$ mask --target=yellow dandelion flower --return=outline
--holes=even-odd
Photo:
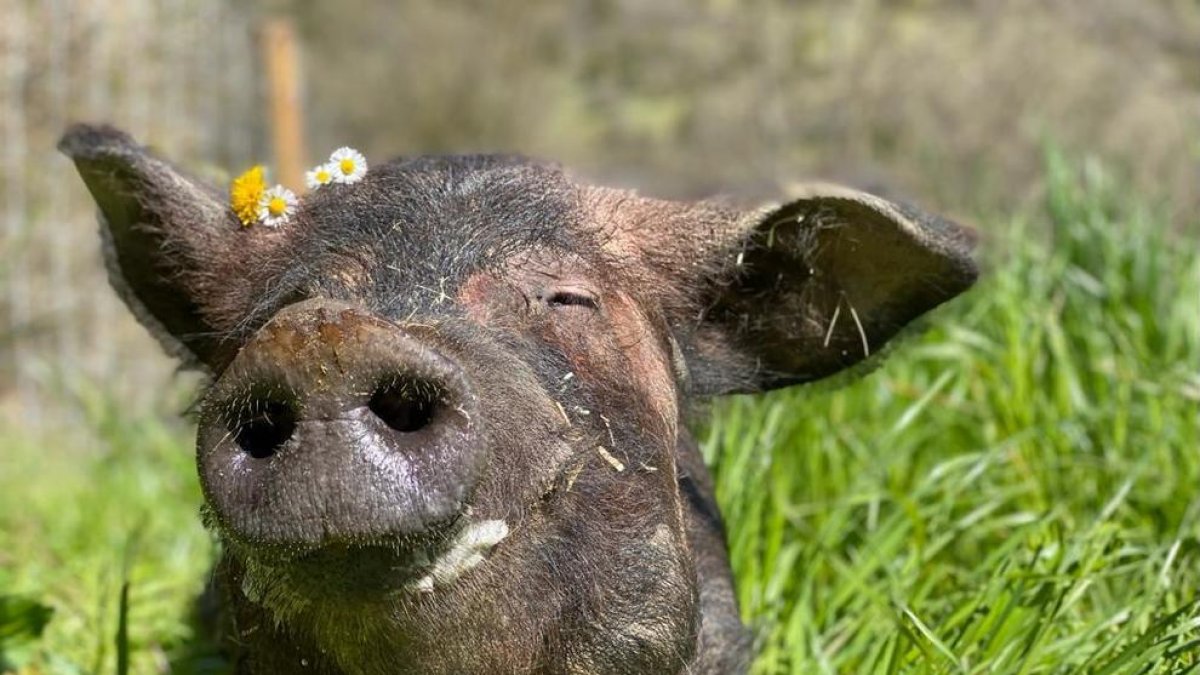
[[[260,203],[266,190],[266,186],[264,174],[265,170],[262,165],[256,165],[234,179],[230,185],[230,201],[232,209],[244,227],[248,227],[259,219],[259,213]]]

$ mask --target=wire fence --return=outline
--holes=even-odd
[[[258,80],[256,76],[253,22],[230,0],[9,0],[0,19],[0,330],[0,425],[7,419],[27,426],[60,419],[59,403],[90,383],[101,383],[131,406],[153,404],[171,377],[171,366],[108,287],[100,257],[93,203],[69,162],[54,149],[58,137],[72,121],[102,121],[116,124],[169,156],[215,166],[239,166],[260,155],[261,129],[257,117]]]

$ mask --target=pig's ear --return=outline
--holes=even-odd
[[[860,192],[835,186],[797,186],[794,200],[759,209],[743,217],[732,234],[737,242],[724,248],[710,281],[703,317],[690,344],[694,389],[701,395],[765,390],[822,379],[878,353],[885,343],[916,318],[968,289],[978,275],[970,255],[975,233],[952,222]]]
[[[186,365],[212,365],[222,345],[218,333],[206,316],[202,300],[205,289],[213,286],[219,260],[226,256],[239,224],[216,190],[182,174],[177,168],[149,153],[125,134],[112,128],[77,125],[68,130],[57,147],[72,159],[98,206],[105,260],[111,283],[130,309],[171,354],[182,359]]]

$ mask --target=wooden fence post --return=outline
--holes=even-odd
[[[306,164],[300,88],[299,59],[294,27],[288,19],[275,18],[264,21],[260,36],[266,70],[270,133],[272,138],[275,171],[280,183],[298,192],[304,191],[303,175]]]

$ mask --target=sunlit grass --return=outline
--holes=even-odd
[[[1046,211],[992,231],[995,262],[978,289],[936,317],[931,332],[907,344],[869,378],[837,391],[792,391],[722,404],[705,443],[726,515],[742,607],[757,637],[759,673],[862,672],[1191,672],[1199,665],[1196,594],[1200,584],[1200,261],[1194,240],[1183,239],[1116,189],[1094,166],[1079,176],[1052,155]]]
[[[0,457],[0,596],[47,606],[52,612],[40,641],[20,620],[20,613],[0,608],[0,672],[25,663],[29,673],[115,673],[119,650],[128,649],[133,667],[130,672],[157,672],[172,659],[203,666],[205,645],[192,646],[191,609],[207,578],[213,547],[197,516],[200,500],[189,430],[184,423],[144,417],[126,418],[115,402],[93,391],[81,400],[81,418],[65,424],[72,432],[48,432],[37,439],[4,432]],[[118,640],[121,618],[121,589],[129,583],[128,634]]]
[[[875,373],[844,388],[819,387],[723,402],[702,434],[726,516],[742,609],[756,636],[758,673],[928,672],[933,673],[1180,673],[1200,670],[1200,614],[1195,605],[1200,569],[1200,244],[1178,233],[1092,168],[1080,173],[1051,155],[1045,206],[1019,218],[985,223],[990,270],[976,291],[935,316],[924,336],[907,340]],[[119,652],[128,648],[130,673],[205,671],[217,666],[192,632],[193,603],[204,584],[214,548],[196,516],[200,501],[187,426],[166,418],[130,417],[101,394],[81,397],[80,431],[37,439],[0,431],[0,663],[31,673],[117,672]],[[121,612],[121,588],[129,587],[128,612]],[[123,614],[128,637],[117,638]]]

